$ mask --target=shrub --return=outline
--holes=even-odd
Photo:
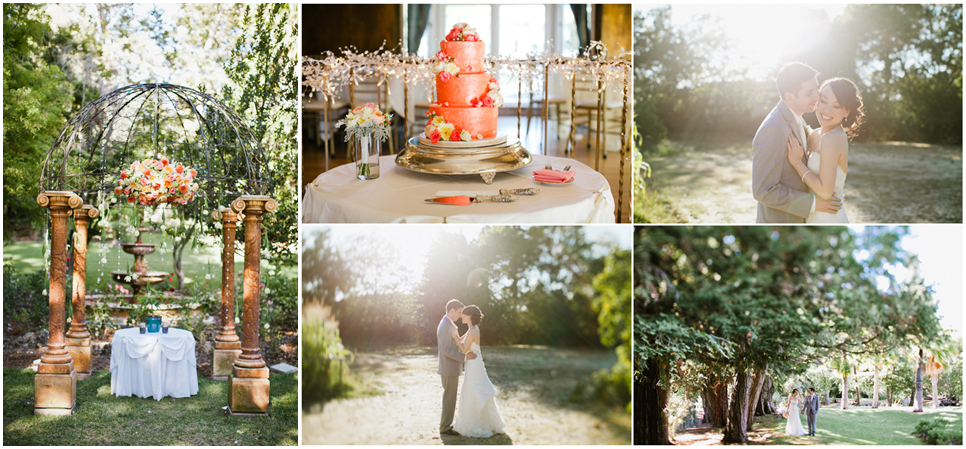
[[[922,420],[917,423],[913,434],[923,440],[926,444],[933,445],[962,445],[962,429],[949,428],[947,422],[939,419],[933,420]]]
[[[25,273],[17,271],[10,262],[5,262],[3,266],[3,298],[4,330],[16,334],[20,334],[47,327],[48,321],[49,302],[45,294],[47,287],[47,276],[45,270],[39,270]]]
[[[349,371],[346,362],[351,359],[352,355],[342,344],[339,334],[338,325],[334,321],[327,319],[327,313],[324,308],[321,316],[303,316],[302,332],[303,396],[306,405],[327,401],[331,399],[343,396],[352,390],[352,384],[348,381]]]

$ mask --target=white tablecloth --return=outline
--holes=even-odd
[[[309,223],[510,223],[555,224],[615,223],[615,202],[607,180],[588,166],[568,158],[551,157],[534,154],[530,165],[508,172],[498,173],[491,185],[486,185],[480,175],[438,175],[418,173],[396,166],[394,156],[380,157],[380,178],[363,182],[355,178],[355,168],[353,163],[342,165],[318,176],[306,189],[303,199],[302,222]],[[514,203],[488,203],[460,206],[426,203],[425,199],[436,197],[439,192],[447,194],[464,194],[527,187],[537,188],[541,192],[534,196],[522,196]],[[545,185],[533,181],[532,172],[549,164],[559,171],[569,164],[576,173],[574,182],[562,185]]]
[[[111,392],[117,396],[129,396],[133,395],[143,398],[152,397],[159,401],[164,397],[184,398],[198,393],[198,382],[196,366],[195,341],[191,333],[183,329],[170,328],[168,335],[160,332],[140,334],[138,327],[118,330],[114,335],[110,367],[111,375]]]

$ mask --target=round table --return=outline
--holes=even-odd
[[[380,161],[380,179],[364,181],[356,179],[354,163],[346,164],[319,175],[306,189],[302,204],[302,223],[510,223],[555,224],[615,223],[615,202],[607,180],[599,173],[584,164],[568,158],[532,155],[532,162],[525,167],[497,174],[491,185],[485,184],[479,175],[437,175],[414,172],[395,165],[395,156],[381,156]],[[520,196],[514,203],[486,203],[457,206],[424,202],[428,198],[464,194],[468,196],[494,194],[500,189],[529,188],[538,188],[541,192],[533,196]],[[558,185],[545,185],[532,180],[532,172],[548,164],[559,171],[569,164],[576,173],[573,183]]]
[[[183,329],[171,328],[167,334],[161,332],[141,334],[138,328],[128,328],[119,330],[114,334],[110,366],[111,376],[111,393],[117,396],[135,396],[143,398],[152,397],[158,401],[167,396],[178,398],[184,398],[198,393],[198,382],[196,366],[195,341],[191,333]]]

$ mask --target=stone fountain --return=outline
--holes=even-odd
[[[131,273],[124,271],[115,271],[111,272],[112,278],[117,282],[131,285],[132,297],[128,300],[132,304],[136,303],[142,287],[146,285],[151,285],[162,282],[167,274],[166,272],[153,271],[149,271],[144,256],[155,252],[156,245],[142,242],[141,235],[147,228],[140,228],[136,242],[132,243],[121,243],[122,250],[126,253],[134,255],[135,261],[134,267]],[[130,280],[126,280],[127,276],[131,276]]]

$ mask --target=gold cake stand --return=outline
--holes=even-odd
[[[514,170],[528,165],[532,159],[531,155],[520,143],[517,138],[495,145],[491,143],[482,147],[473,147],[471,142],[452,142],[457,145],[451,147],[444,145],[426,145],[420,142],[420,137],[413,137],[408,140],[404,149],[396,156],[395,161],[398,166],[415,172],[445,175],[480,175],[486,184],[491,184],[497,173]]]

